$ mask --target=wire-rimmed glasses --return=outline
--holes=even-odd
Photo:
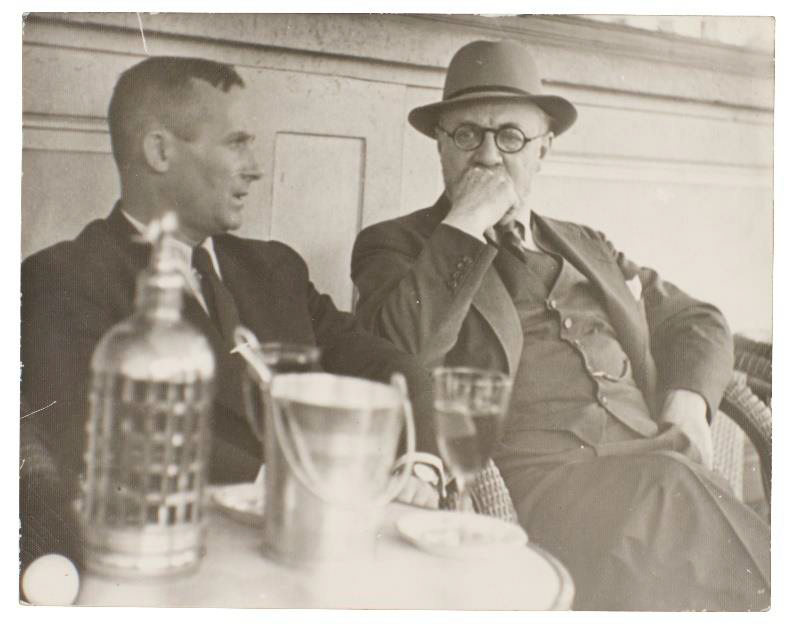
[[[493,133],[496,146],[502,152],[511,154],[521,151],[526,144],[545,135],[545,133],[532,137],[527,137],[517,126],[506,125],[496,128],[484,127],[465,122],[452,131],[447,130],[438,124],[436,127],[451,138],[456,146],[463,151],[472,151],[476,149],[483,143],[485,135],[489,132]]]

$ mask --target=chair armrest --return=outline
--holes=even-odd
[[[772,472],[771,466],[772,458],[772,413],[769,407],[757,397],[747,383],[747,375],[736,370],[720,404],[720,410],[734,421],[746,434],[755,446],[760,459],[763,484],[768,503],[770,502]]]
[[[772,343],[751,339],[737,334],[734,338],[734,347],[735,369],[747,374],[747,384],[760,399],[769,404],[772,394]]]
[[[477,512],[486,515],[493,516],[512,523],[518,523],[517,515],[511,497],[500,472],[491,458],[483,470],[476,476],[470,488],[470,494]]]
[[[720,410],[730,418],[745,432],[756,448],[759,456],[762,470],[762,479],[766,497],[769,505],[771,492],[772,416],[770,408],[758,398],[747,384],[747,374],[735,370],[720,405]],[[516,513],[511,498],[500,473],[493,461],[489,460],[485,468],[474,480],[469,489],[477,512],[498,517],[511,522],[516,522]],[[449,503],[451,509],[456,504],[452,493]]]
[[[735,334],[733,339],[735,353],[742,352],[747,352],[772,361],[772,343],[768,341],[755,338],[751,338],[742,334]]]

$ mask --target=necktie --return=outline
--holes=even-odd
[[[237,307],[232,295],[215,270],[209,252],[200,246],[193,249],[192,264],[200,278],[201,291],[209,313],[209,317],[221,335],[225,349],[218,354],[216,378],[216,405],[223,405],[223,414],[226,410],[244,420],[245,408],[242,402],[242,384],[244,365],[242,357],[238,354],[229,355],[229,351],[235,346],[233,331],[240,323]],[[219,426],[227,421],[216,417],[213,421],[213,426]],[[213,434],[217,440],[225,438],[215,429]]]
[[[527,262],[527,253],[523,241],[524,226],[516,221],[512,221],[508,223],[496,226],[495,230],[498,235],[500,245],[514,255],[523,262]]]
[[[203,246],[195,247],[192,254],[192,264],[200,277],[201,290],[211,319],[220,332],[226,342],[233,345],[233,331],[240,324],[238,311],[232,295],[220,279],[214,268],[208,251]]]

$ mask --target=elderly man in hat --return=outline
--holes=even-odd
[[[358,316],[368,328],[420,357],[425,365],[463,365],[503,370],[515,380],[507,427],[492,456],[511,493],[520,521],[532,540],[553,552],[568,566],[576,585],[575,608],[616,610],[761,609],[769,605],[769,526],[731,494],[728,485],[712,472],[708,420],[716,411],[733,363],[731,335],[723,317],[713,306],[697,301],[617,251],[602,234],[587,227],[550,218],[554,207],[530,204],[531,184],[555,139],[575,123],[575,106],[559,96],[543,95],[535,62],[519,43],[477,41],[460,48],[449,66],[442,101],[412,110],[408,120],[420,132],[436,140],[446,189],[434,206],[368,228],[359,235],[353,252],[352,276],[360,292]]]

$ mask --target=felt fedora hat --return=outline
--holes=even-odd
[[[536,65],[529,51],[518,42],[506,40],[502,41],[474,41],[460,48],[451,60],[447,73],[444,87],[442,101],[418,107],[410,112],[408,118],[411,125],[425,135],[434,138],[438,115],[443,111],[466,103],[495,100],[532,102],[546,112],[551,119],[551,128],[556,136],[568,129],[577,118],[577,111],[571,103],[562,97],[542,94],[541,82]]]

